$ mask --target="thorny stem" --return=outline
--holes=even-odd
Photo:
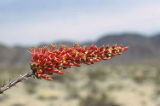
[[[33,71],[31,71],[24,74],[25,75],[20,75],[19,77],[12,81],[11,81],[2,87],[0,87],[0,94],[1,94],[8,89],[20,82],[32,76],[33,75],[34,75]]]

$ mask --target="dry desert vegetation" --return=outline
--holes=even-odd
[[[66,70],[64,75],[53,75],[53,81],[40,80],[33,78],[24,81],[18,84],[14,87],[6,91],[4,94],[0,95],[0,106],[160,106],[160,64],[156,63],[123,64],[109,63],[105,63],[101,62],[101,63],[90,66],[83,65],[83,67],[79,68],[74,67]],[[0,75],[1,87],[4,82],[4,80],[8,81],[14,78],[20,74],[22,74],[26,72],[28,68],[17,66],[11,67],[1,66],[0,69],[1,73]]]

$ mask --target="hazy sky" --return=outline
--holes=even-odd
[[[0,43],[4,43],[10,45],[21,44],[25,45],[26,44],[37,44],[41,42],[49,42],[59,40],[61,39],[66,40],[82,41],[89,40],[93,40],[99,37],[104,34],[110,33],[129,32],[137,32],[147,34],[151,34],[160,32],[160,0],[0,0]]]

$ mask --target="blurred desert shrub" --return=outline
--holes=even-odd
[[[24,81],[24,85],[25,91],[29,94],[35,94],[36,92],[36,91],[38,84],[37,80],[29,79]]]
[[[55,96],[49,92],[49,94],[46,90],[46,92],[42,92],[37,95],[38,97],[37,98],[42,101],[50,100],[53,101],[51,100],[55,100],[59,97]]]
[[[9,99],[9,96],[4,94],[2,95],[0,95],[0,102],[5,101],[7,99]]]
[[[66,100],[67,99],[68,100],[75,99],[79,99],[80,96],[79,93],[81,89],[76,86],[75,86],[72,84],[68,84],[68,86],[66,86],[67,90],[66,88],[67,94]]]
[[[135,82],[140,83],[141,83],[147,79],[147,76],[142,72],[137,72],[135,73],[134,73],[132,77]]]
[[[30,67],[18,66],[20,65],[16,66],[0,66],[0,74],[1,72],[0,76],[0,80],[3,79],[3,80],[6,79],[11,79],[15,78],[21,74],[23,74],[31,69],[28,68]]]
[[[112,83],[107,86],[107,91],[120,90],[122,90],[124,87],[122,83],[121,85],[120,81],[118,84],[118,82],[116,83]]]
[[[154,80],[156,84],[156,85],[160,85],[160,65],[156,65],[155,68],[156,66],[156,73],[154,79]]]
[[[4,80],[8,80],[9,78],[10,73],[8,71],[5,67],[0,67],[0,83],[4,81]]]
[[[27,106],[24,104],[19,103],[15,103],[10,106]]]
[[[150,83],[150,82],[154,83],[159,81],[160,83],[160,77],[157,77],[160,75],[160,71],[159,64],[157,63],[143,63],[139,64],[118,64],[113,67],[111,67],[111,68],[118,77],[122,79],[126,78],[129,79],[127,78],[131,79],[138,84],[145,83]],[[113,66],[112,64],[111,66]]]
[[[155,87],[154,92],[156,97],[160,96],[160,87],[156,86],[158,87]]]
[[[119,104],[115,103],[114,99],[113,99],[110,97],[108,97],[110,96],[103,92],[101,93],[96,93],[98,94],[94,93],[89,93],[85,98],[81,98],[79,102],[79,106],[122,106]]]
[[[105,67],[90,67],[92,68],[88,68],[87,75],[88,77],[91,81],[96,80],[104,81],[105,80],[107,76],[106,75]]]

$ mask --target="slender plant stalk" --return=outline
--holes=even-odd
[[[2,87],[0,89],[0,94],[2,94],[2,93],[10,88],[20,82],[30,77],[34,74],[33,71],[29,71],[31,72],[28,72],[23,75],[21,75],[15,79],[16,80],[11,81]]]

